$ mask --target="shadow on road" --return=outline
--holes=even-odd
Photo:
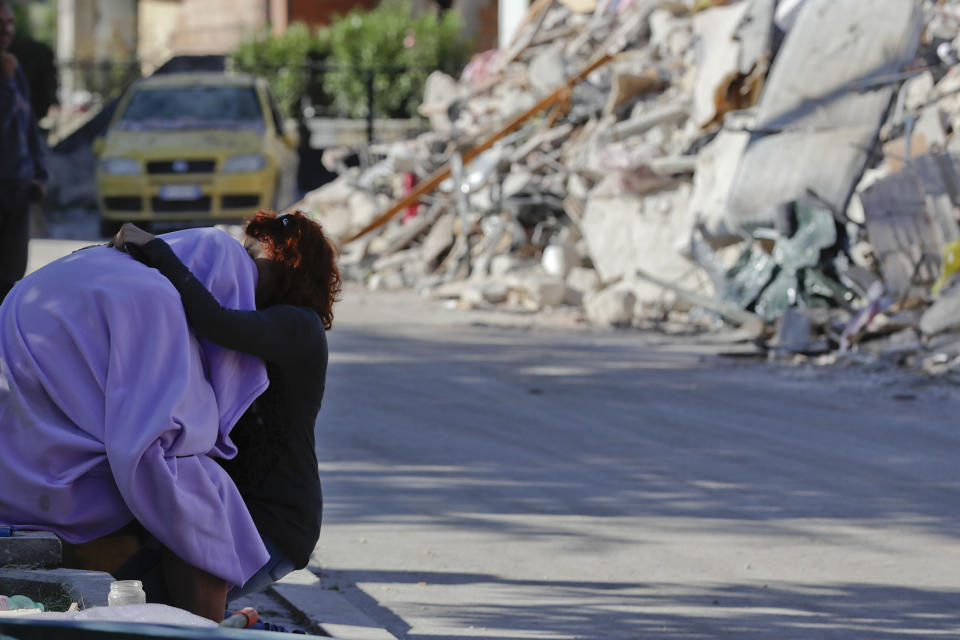
[[[345,584],[370,584],[450,586],[471,585],[508,592],[518,586],[551,591],[556,604],[520,602],[513,604],[466,603],[444,607],[435,613],[460,626],[483,631],[510,629],[516,635],[494,635],[501,640],[526,638],[549,629],[569,637],[594,638],[671,638],[687,640],[712,640],[720,637],[768,639],[871,638],[918,636],[955,636],[960,629],[960,612],[956,612],[957,591],[846,583],[819,587],[782,583],[758,585],[713,584],[689,586],[658,583],[634,585],[597,582],[568,583],[508,580],[484,574],[349,570],[332,572],[326,579]],[[391,631],[406,639],[454,640],[476,637],[476,633],[461,635],[418,634],[396,617]],[[355,590],[349,597],[355,601],[365,596]]]
[[[593,557],[609,559],[611,580],[515,579],[526,574],[509,566],[487,545],[490,572],[458,572],[455,558],[449,571],[378,571],[376,559],[323,572],[346,585],[361,584],[352,597],[363,598],[379,584],[418,617],[437,621],[437,629],[422,633],[395,614],[391,631],[404,638],[466,638],[473,633],[445,635],[440,629],[487,629],[487,637],[682,638],[867,638],[960,633],[959,590],[936,588],[907,587],[883,586],[868,566],[860,573],[818,564],[820,578],[806,578],[801,560],[779,581],[724,573],[726,551],[769,545],[767,574],[798,545],[813,555],[825,548],[838,559],[849,553],[895,565],[903,547],[898,535],[939,536],[955,541],[960,533],[960,475],[956,463],[960,432],[954,425],[960,405],[955,395],[923,382],[906,394],[859,370],[784,371],[765,363],[742,364],[660,344],[629,333],[600,335],[526,330],[456,329],[437,326],[424,330],[334,330],[330,335],[332,358],[325,404],[318,427],[318,456],[326,495],[325,520],[356,534],[379,528],[380,546],[404,547],[404,537],[421,525],[451,542],[446,558],[477,540],[516,540],[525,552],[570,553],[586,564]],[[696,540],[723,540],[702,570],[695,568],[701,550],[680,548],[686,574],[670,572],[671,557],[658,556],[665,540],[689,534]],[[943,567],[928,584],[949,584],[953,569]],[[660,565],[659,577],[644,583],[648,561]],[[870,536],[873,527],[891,534]]]
[[[899,401],[875,386],[838,384],[857,372],[824,373],[810,380],[781,375],[771,365],[744,365],[673,350],[631,345],[627,335],[610,344],[581,342],[569,335],[498,332],[489,339],[449,342],[440,329],[427,340],[339,330],[331,333],[333,359],[318,430],[318,453],[324,478],[353,499],[330,504],[330,517],[353,522],[422,513],[455,520],[463,513],[694,517],[704,526],[790,533],[785,521],[816,518],[890,522],[952,537],[960,536],[960,510],[944,506],[960,504],[960,480],[955,453],[960,447],[960,431],[953,427],[960,405],[955,399]],[[497,522],[492,526],[525,528],[524,524]]]

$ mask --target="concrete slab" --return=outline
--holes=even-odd
[[[304,569],[292,572],[269,588],[271,592],[304,616],[316,627],[331,636],[345,640],[396,640],[395,636],[384,629],[352,604],[338,591],[324,588],[319,578],[309,570]]]
[[[729,213],[740,225],[770,224],[769,209],[802,198],[811,190],[830,205],[843,211],[858,178],[869,159],[869,150],[890,103],[895,85],[884,78],[899,71],[915,54],[922,29],[921,6],[910,0],[886,0],[867,3],[854,1],[812,0],[805,3],[772,64],[757,110],[757,121],[747,148],[739,163],[728,202]]]
[[[8,594],[21,593],[37,601],[39,594],[47,594],[47,597],[62,598],[78,603],[81,609],[97,606],[106,606],[110,585],[115,579],[109,574],[104,572],[68,569],[30,569],[0,568],[0,593]]]
[[[55,567],[60,565],[62,554],[61,541],[54,533],[40,531],[16,531],[12,537],[0,537],[0,567]]]

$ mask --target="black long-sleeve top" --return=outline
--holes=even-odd
[[[316,456],[314,427],[324,393],[328,354],[324,327],[318,313],[308,308],[280,303],[255,312],[223,308],[162,239],[154,239],[136,253],[136,257],[168,278],[180,294],[188,321],[196,334],[224,347],[257,356],[265,361],[270,384],[238,421],[231,434],[239,454],[231,460],[217,460],[235,482],[261,535],[270,539],[300,568],[306,567],[319,536],[322,507],[322,497]]]

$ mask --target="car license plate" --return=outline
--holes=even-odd
[[[194,200],[201,197],[201,189],[198,185],[179,184],[175,185],[165,185],[160,187],[159,194],[160,199],[165,200]]]

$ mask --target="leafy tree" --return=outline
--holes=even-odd
[[[459,15],[451,10],[439,16],[429,11],[415,17],[407,0],[387,0],[368,13],[355,9],[334,21],[329,28],[331,52],[329,59],[332,69],[326,79],[327,90],[335,97],[337,107],[349,116],[359,118],[367,114],[367,74],[372,73],[374,86],[374,110],[377,117],[413,117],[421,100],[426,77],[437,68],[456,74],[466,62],[470,49],[461,39],[462,25]]]
[[[56,11],[55,2],[41,2],[30,4],[23,2],[10,3],[13,12],[15,27],[15,36],[9,51],[17,56],[26,78],[31,96],[31,105],[38,120],[43,118],[51,105],[56,103],[57,71],[54,52],[51,46],[54,40]]]
[[[230,55],[231,66],[234,70],[261,75],[268,79],[281,107],[287,116],[299,116],[299,104],[310,83],[311,61],[326,56],[329,51],[324,33],[312,34],[306,24],[294,23],[280,36],[273,36],[267,30],[240,44]]]

